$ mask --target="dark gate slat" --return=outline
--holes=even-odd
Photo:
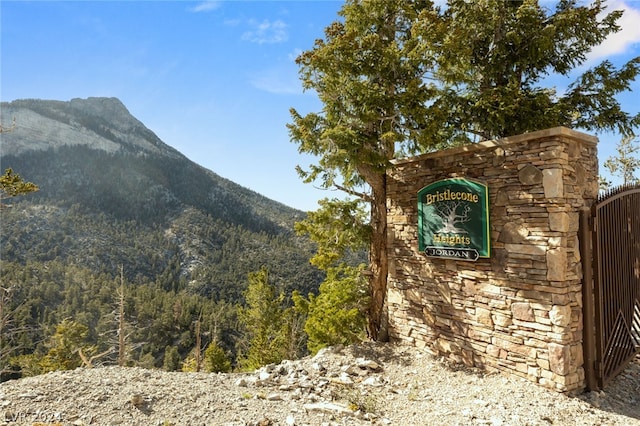
[[[640,186],[618,188],[601,197],[594,207],[594,215],[595,231],[593,240],[594,244],[594,311],[596,334],[595,339],[595,364],[601,366],[597,371],[599,386],[604,388],[640,351]]]

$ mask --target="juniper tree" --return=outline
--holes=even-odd
[[[576,0],[560,0],[552,11],[533,0],[484,0],[480,1],[450,0],[443,8],[428,0],[347,0],[339,13],[340,19],[325,28],[324,37],[297,58],[303,87],[316,92],[323,105],[321,111],[303,115],[291,108],[290,139],[298,145],[299,152],[316,156],[317,163],[298,171],[303,181],[318,183],[323,188],[340,190],[367,206],[371,216],[367,224],[369,249],[369,289],[368,328],[372,339],[384,339],[383,319],[387,272],[386,221],[386,172],[400,156],[436,150],[451,145],[504,137],[559,125],[596,131],[603,129],[632,134],[640,122],[640,116],[624,112],[616,98],[619,93],[626,91],[639,72],[640,58],[635,58],[618,68],[605,61],[584,72],[562,93],[545,85],[544,77],[551,75],[569,76],[576,68],[584,65],[591,49],[619,30],[620,10],[607,13],[605,0],[582,6]],[[327,223],[319,220],[315,225],[321,228]]]
[[[298,293],[294,293],[293,298],[296,310],[306,316],[304,329],[308,336],[307,348],[313,353],[325,346],[356,343],[366,338],[366,311],[368,299],[366,278],[361,273],[366,266],[358,260],[357,253],[366,250],[366,242],[368,238],[368,229],[366,225],[366,213],[358,201],[321,200],[320,204],[323,208],[315,212],[310,212],[306,220],[296,223],[295,228],[297,232],[309,235],[311,239],[317,243],[317,250],[310,260],[312,264],[326,273],[326,279],[321,283],[318,295],[310,294],[307,299]]]

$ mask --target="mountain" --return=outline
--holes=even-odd
[[[18,100],[0,105],[2,123],[5,127],[15,119],[15,128],[2,134],[0,166],[3,172],[8,166],[25,179],[38,185],[40,191],[13,200],[10,208],[3,209],[0,245],[2,262],[18,263],[59,261],[80,265],[95,272],[116,276],[122,265],[128,280],[135,283],[156,283],[167,290],[182,290],[219,300],[238,301],[246,284],[248,273],[266,266],[273,281],[286,292],[299,288],[303,293],[316,289],[323,276],[307,262],[314,249],[309,241],[294,234],[293,224],[304,217],[304,213],[283,205],[225,179],[198,165],[168,145],[132,115],[117,98],[87,98],[68,101],[36,100]]]

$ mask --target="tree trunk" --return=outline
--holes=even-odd
[[[196,372],[200,372],[202,367],[201,336],[201,324],[200,319],[197,319],[195,325],[196,343],[195,350]]]
[[[387,286],[388,260],[387,251],[387,221],[386,198],[386,174],[378,174],[374,182],[370,182],[373,194],[373,199],[371,203],[371,239],[369,255],[369,261],[371,274],[369,278],[370,294],[368,323],[370,337],[376,341],[388,341],[385,306]]]
[[[126,357],[125,345],[126,345],[124,308],[125,304],[123,269],[123,265],[121,265],[120,284],[118,310],[119,308],[118,327],[118,365],[122,367],[125,365]]]

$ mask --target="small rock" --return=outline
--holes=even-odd
[[[375,361],[362,358],[356,360],[356,365],[361,368],[363,369],[367,369],[373,371],[377,371],[381,369],[381,366],[377,363]]]
[[[264,366],[259,370],[263,371],[267,371],[266,372],[270,373],[274,372],[276,368],[276,364],[269,364]]]
[[[312,368],[317,371],[319,372],[323,372],[327,370],[326,369],[324,365],[322,363],[318,362],[314,362],[312,365]]]
[[[491,417],[490,420],[490,424],[493,426],[501,426],[504,424],[504,420],[500,418],[496,417]]]
[[[18,395],[18,398],[33,399],[38,397],[38,394],[34,393],[24,393]]]
[[[271,393],[267,395],[266,399],[270,401],[279,401],[283,400],[283,398],[281,394],[277,393]]]
[[[312,403],[304,405],[304,409],[309,412],[316,412],[354,416],[355,412],[351,410],[347,407],[333,403],[322,402],[324,403]]]
[[[146,402],[144,398],[141,394],[134,394],[133,396],[132,394],[130,401],[133,406],[138,409],[140,409],[144,406]]]
[[[349,385],[354,383],[350,376],[346,373],[344,372],[340,374],[340,376],[334,381],[340,384],[342,384]]]
[[[258,376],[258,379],[261,381],[267,381],[267,380],[271,379],[272,375],[269,372],[265,371],[261,371]]]
[[[368,374],[368,370],[361,368],[356,365],[351,365],[346,368],[344,372],[345,372],[353,376],[364,376]]]
[[[361,382],[365,385],[375,387],[380,387],[384,385],[380,378],[375,376],[372,376],[367,378]]]

